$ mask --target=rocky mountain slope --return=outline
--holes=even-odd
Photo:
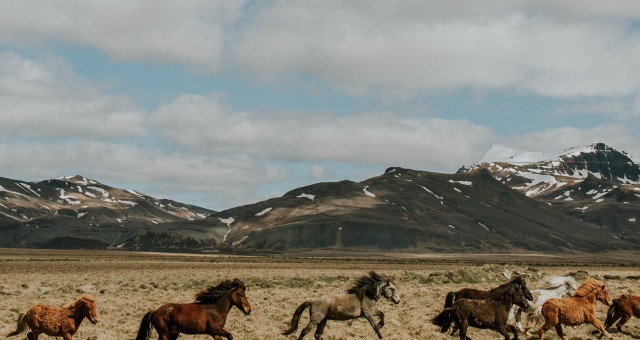
[[[599,143],[554,155],[535,154],[494,146],[481,162],[452,175],[392,167],[382,174],[360,182],[346,181],[314,184],[292,190],[283,196],[218,212],[156,199],[131,191],[116,189],[79,177],[31,183],[0,179],[0,246],[10,247],[114,248],[140,250],[255,253],[281,253],[319,249],[339,253],[359,252],[365,250],[421,253],[472,252],[480,253],[567,252],[598,252],[612,250],[638,250],[640,246],[637,221],[640,194],[638,166],[627,155]]]
[[[215,212],[209,210],[168,200],[158,199],[130,190],[117,189],[80,176],[75,176],[36,182],[25,182],[0,177],[0,247],[98,248],[102,249],[122,246],[124,241],[139,234],[147,228],[169,222],[200,220]]]
[[[480,162],[469,167],[463,167],[459,172],[475,171],[486,168],[500,182],[538,201],[543,202],[554,208],[580,220],[605,227],[618,237],[630,242],[640,243],[640,171],[640,167],[625,153],[614,149],[602,143],[595,143],[587,146],[570,149],[558,154],[546,154],[516,151],[495,144]]]

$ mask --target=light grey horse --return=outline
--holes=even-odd
[[[368,276],[361,277],[346,293],[335,295],[329,295],[306,301],[299,305],[295,311],[288,329],[281,334],[288,335],[294,333],[297,329],[301,314],[309,307],[310,320],[297,339],[302,339],[316,326],[315,339],[320,340],[327,320],[349,320],[363,317],[371,324],[379,339],[383,339],[379,328],[384,327],[384,313],[376,308],[376,302],[383,297],[396,304],[401,303],[395,286],[390,277],[371,271]],[[381,320],[376,324],[373,316],[378,316]]]
[[[529,329],[541,325],[544,320],[541,313],[541,309],[544,302],[551,298],[560,298],[570,296],[577,288],[576,280],[570,276],[553,276],[546,279],[546,284],[545,289],[531,290],[533,297],[532,301],[527,309],[522,308],[514,305],[510,314],[510,319],[514,317],[517,328],[529,334]],[[523,314],[525,325],[522,324]]]

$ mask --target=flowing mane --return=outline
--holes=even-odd
[[[603,282],[592,278],[588,278],[581,286],[577,288],[574,294],[574,296],[579,297],[586,297],[590,293],[596,289],[605,287],[607,285]]]
[[[83,295],[74,301],[68,303],[62,307],[68,309],[74,307],[81,301],[95,302],[96,301],[94,297],[84,294],[86,295]]]
[[[223,281],[216,286],[212,286],[205,289],[201,291],[195,295],[195,303],[200,304],[209,304],[216,303],[223,294],[234,288],[240,288],[244,291],[246,288],[243,282],[238,279],[230,280],[227,279]]]
[[[368,297],[375,300],[379,298],[378,294],[376,290],[376,286],[380,283],[386,282],[390,282],[392,280],[385,275],[379,274],[374,271],[370,271],[369,276],[363,276],[359,279],[356,282],[353,286],[347,290],[347,293],[354,294],[360,298]]]

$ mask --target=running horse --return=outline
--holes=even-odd
[[[23,332],[28,328],[31,329],[27,334],[27,340],[37,340],[40,334],[45,334],[49,336],[60,336],[65,340],[70,340],[77,331],[82,321],[86,318],[94,324],[98,322],[96,307],[96,299],[89,295],[83,295],[75,301],[69,303],[62,308],[52,307],[40,304],[32,307],[25,313],[20,314],[18,318],[16,330],[8,334],[7,337],[15,336]]]
[[[621,320],[616,325],[619,332],[622,333],[622,326],[633,316],[640,319],[640,296],[638,296],[627,294],[622,294],[617,298],[613,299],[612,303],[608,310],[604,326],[605,330],[613,325],[616,321]],[[595,334],[598,331],[594,331]]]
[[[492,329],[499,332],[506,340],[510,340],[508,329],[514,334],[514,339],[518,339],[518,331],[516,327],[507,323],[510,310],[514,304],[526,309],[529,306],[525,292],[524,286],[510,284],[512,285],[503,285],[495,289],[493,298],[489,299],[460,299],[455,301],[451,307],[447,307],[438,315],[432,319],[432,323],[440,327],[443,333],[447,331],[453,322],[459,330],[459,338],[462,340],[470,339],[467,336],[467,330],[469,326],[484,329]]]
[[[455,301],[462,299],[481,300],[500,300],[505,289],[509,287],[516,287],[521,289],[526,299],[530,301],[533,300],[533,295],[526,285],[526,281],[522,276],[517,276],[509,282],[508,282],[489,290],[483,290],[471,288],[466,288],[456,291],[452,291],[447,294],[444,307],[447,308],[452,307]],[[458,325],[454,325],[451,332],[452,336],[458,330]]]
[[[605,283],[589,277],[576,291],[573,297],[563,298],[555,298],[549,299],[543,304],[541,312],[546,322],[538,329],[539,340],[543,340],[544,333],[553,327],[555,328],[556,332],[561,339],[566,339],[563,333],[562,324],[576,326],[585,323],[590,323],[596,327],[600,333],[610,339],[612,339],[611,335],[606,331],[595,315],[595,305],[597,300],[609,306],[611,305],[611,300]]]
[[[176,340],[180,333],[189,334],[207,334],[218,340],[225,336],[228,340],[233,340],[233,335],[224,329],[228,313],[235,306],[247,315],[251,313],[251,306],[245,294],[246,287],[242,281],[236,279],[232,280],[224,280],[216,286],[210,287],[196,294],[194,303],[179,304],[175,303],[166,304],[153,311],[147,312],[143,317],[135,340],[147,340],[151,334],[152,326],[157,331],[159,340]]]
[[[529,334],[529,329],[541,325],[544,321],[541,312],[542,306],[545,301],[551,298],[556,298],[569,297],[578,288],[575,279],[570,276],[553,276],[546,279],[546,284],[544,289],[531,290],[533,298],[527,309],[514,305],[510,314],[510,320],[513,316],[516,325],[519,329]],[[521,322],[523,314],[525,323]]]
[[[295,311],[288,329],[282,332],[283,336],[294,333],[297,329],[300,318],[305,309],[309,308],[310,320],[297,339],[302,340],[316,325],[315,339],[320,339],[326,324],[328,320],[349,320],[363,317],[371,324],[379,339],[383,339],[380,330],[384,325],[384,313],[374,306],[381,296],[395,304],[401,303],[395,286],[389,277],[371,271],[368,276],[362,276],[354,285],[344,293],[336,295],[329,295],[306,301],[299,305]],[[378,316],[381,320],[376,324],[373,316]]]

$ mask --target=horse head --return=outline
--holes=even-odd
[[[238,279],[234,279],[232,283],[232,287],[229,291],[230,300],[232,304],[242,311],[243,313],[247,315],[251,314],[251,306],[246,295],[246,288],[243,282]]]
[[[606,284],[602,283],[604,284],[600,287],[596,293],[596,299],[601,302],[608,306],[612,306],[612,300],[607,289]]]
[[[397,290],[395,286],[391,281],[392,280],[389,280],[385,282],[378,286],[380,291],[381,291],[380,294],[388,300],[394,303],[395,304],[399,304],[400,302],[400,298],[397,292]]]
[[[510,282],[517,284],[519,289],[526,299],[526,300],[533,301],[533,296],[531,292],[528,288],[526,284],[526,282],[524,278],[520,276],[519,276]]]
[[[525,310],[529,308],[529,300],[533,300],[531,294],[528,290],[525,284],[524,286],[521,285],[518,289],[514,290],[512,296],[512,303],[520,307]],[[527,291],[529,295],[528,297],[527,295]]]
[[[78,305],[80,306],[80,313],[85,317],[91,322],[95,324],[99,321],[97,316],[96,305],[96,299],[91,296],[87,295],[83,295],[78,301]]]

